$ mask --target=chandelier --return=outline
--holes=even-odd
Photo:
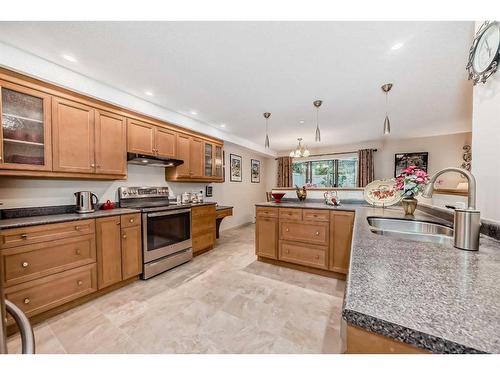
[[[306,147],[301,144],[302,138],[297,138],[298,142],[298,144],[295,150],[290,152],[290,157],[296,158],[303,157],[308,157],[310,154],[309,150]]]

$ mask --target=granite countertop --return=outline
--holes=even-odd
[[[0,229],[7,229],[38,225],[56,223],[69,221],[90,219],[118,215],[136,213],[140,213],[141,211],[137,209],[127,208],[116,208],[109,210],[97,210],[94,212],[86,214],[79,214],[75,212],[58,214],[52,214],[20,217],[5,219],[0,219]],[[197,203],[181,204],[179,205],[172,203],[164,209],[172,210],[182,208],[190,208],[198,206],[217,204],[214,202],[204,202],[202,203]],[[43,208],[38,209],[43,211]]]
[[[437,353],[500,353],[500,284],[498,280],[500,273],[500,242],[482,235],[479,252],[470,252],[457,249],[450,244],[439,244],[401,239],[372,233],[367,221],[368,216],[405,218],[401,207],[385,208],[374,208],[365,204],[347,204],[335,207],[317,203],[285,201],[281,203],[263,203],[256,206],[349,210],[356,211],[349,271],[344,298],[343,317],[350,324]],[[413,219],[430,221],[451,225],[447,221],[417,210]]]

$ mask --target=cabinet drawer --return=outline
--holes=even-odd
[[[215,231],[211,231],[208,233],[193,236],[192,239],[192,248],[195,253],[199,251],[213,247],[213,246],[215,242]]]
[[[280,241],[279,259],[285,261],[302,265],[325,269],[327,268],[326,256],[327,252],[327,247],[323,246],[292,242]]]
[[[329,211],[327,210],[322,210],[304,209],[303,212],[303,220],[310,221],[316,221],[329,222]]]
[[[299,222],[289,221],[285,221],[280,223],[280,239],[294,241],[298,241],[323,245],[328,245],[329,239],[329,227],[327,222],[317,222],[303,221]]]
[[[211,216],[215,218],[216,212],[215,204],[210,204],[212,205],[207,205],[195,207],[192,208],[192,217]]]
[[[140,225],[140,221],[141,217],[139,213],[135,213],[137,214],[133,214],[121,215],[121,228],[125,228]]]
[[[298,220],[298,221],[302,220],[302,209],[292,208],[280,208],[279,211],[279,217],[280,219],[293,220]]]
[[[0,244],[1,248],[7,248],[60,239],[94,233],[95,227],[95,223],[94,219],[88,219],[54,224],[50,224],[33,226],[3,230],[0,238],[1,242]]]
[[[96,262],[95,236],[91,235],[85,235],[72,238],[21,246],[3,250],[2,255],[5,268],[4,281],[6,286],[9,286],[41,277],[46,276],[69,269]]]
[[[256,210],[256,216],[259,217],[264,217],[277,218],[278,216],[278,208],[262,207],[257,207]]]
[[[6,298],[17,305],[27,316],[32,316],[51,309],[78,298],[96,291],[97,290],[96,275],[96,264],[91,264],[67,271],[52,275],[5,289]]]

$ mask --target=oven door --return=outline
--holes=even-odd
[[[180,210],[173,210],[149,213],[142,214],[143,226],[143,251],[145,263],[164,257],[185,249],[191,248],[192,244],[191,235],[191,209],[182,209]]]

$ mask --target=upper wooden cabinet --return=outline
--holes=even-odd
[[[144,122],[129,119],[128,124],[128,144],[127,148],[129,152],[169,158],[176,158],[176,132],[167,128],[157,126]]]
[[[200,138],[181,133],[176,135],[177,159],[184,160],[183,164],[175,168],[167,168],[165,172],[167,180],[171,181],[188,182],[223,182],[222,169],[222,144],[207,141]]]
[[[141,154],[154,155],[155,143],[154,138],[155,130],[155,126],[150,124],[135,120],[128,119],[128,123],[127,148],[128,152]]]
[[[0,138],[0,169],[29,170],[48,171],[52,170],[51,121],[50,95],[19,85],[0,80],[0,115],[1,119]]]
[[[96,110],[95,123],[95,163],[96,173],[124,175],[127,173],[126,154],[127,143],[126,128],[126,119],[122,116],[100,110]]]
[[[95,110],[91,107],[75,102],[60,98],[54,97],[52,101],[52,108],[53,120],[52,125],[53,147],[53,167],[54,171],[86,173],[94,173],[95,169],[95,137],[94,132]]]

